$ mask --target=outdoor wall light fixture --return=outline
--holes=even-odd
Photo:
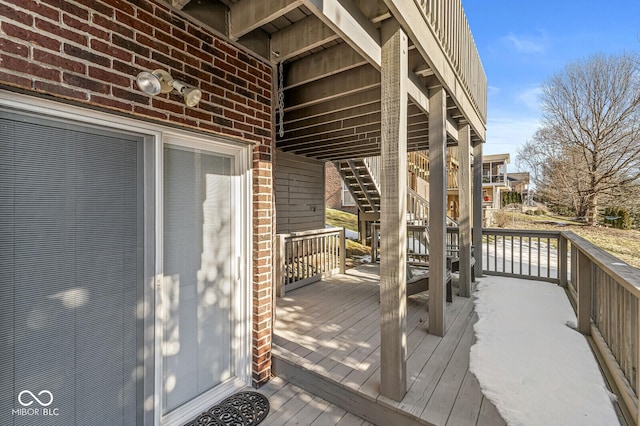
[[[143,71],[138,74],[136,80],[138,86],[143,92],[153,96],[163,93],[168,93],[174,90],[182,96],[185,103],[188,107],[193,107],[197,105],[201,99],[202,93],[200,89],[188,85],[181,81],[173,79],[171,75],[166,71],[161,69],[157,69],[153,71]]]

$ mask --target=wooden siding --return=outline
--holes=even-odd
[[[288,233],[324,228],[324,163],[301,156],[283,152],[278,150],[275,156],[275,174],[276,228],[276,233]]]

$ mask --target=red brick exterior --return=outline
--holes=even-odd
[[[270,376],[272,297],[271,287],[272,273],[273,209],[272,160],[272,67],[266,63],[160,3],[150,0],[121,1],[115,0],[70,1],[66,0],[0,0],[0,86],[49,96],[158,122],[235,138],[255,143],[253,151],[253,381],[256,386],[267,381]],[[176,78],[201,88],[203,95],[197,107],[187,108],[176,93],[149,97],[137,88],[135,78],[139,71],[165,68]]]
[[[339,210],[354,214],[358,214],[358,206],[342,206],[342,178],[339,173],[334,164],[330,162],[325,162],[325,206],[328,208]]]

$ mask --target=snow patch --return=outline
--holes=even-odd
[[[492,401],[508,424],[517,425],[618,425],[619,421],[612,404],[615,397],[607,389],[591,350],[585,338],[575,330],[576,318],[563,289],[554,284],[501,277],[487,277],[482,279],[475,293],[475,306],[479,319],[475,325],[476,341],[470,351],[470,370],[478,379],[484,395]]]

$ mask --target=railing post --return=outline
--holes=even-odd
[[[277,234],[276,237],[276,260],[275,281],[276,287],[275,292],[277,297],[285,297],[285,285],[284,280],[286,275],[285,272],[285,260],[286,240],[287,234]]]
[[[340,232],[340,251],[339,255],[340,261],[340,274],[344,274],[346,270],[346,235],[345,228],[343,227]]]
[[[372,259],[372,263],[377,263],[378,255],[378,245],[379,233],[379,229],[376,225],[372,223],[371,226],[371,239]]]
[[[559,285],[564,288],[568,287],[567,286],[567,258],[568,260],[567,251],[568,245],[566,237],[561,233],[558,238],[558,271]]]
[[[590,324],[591,316],[591,311],[592,297],[591,293],[592,279],[592,264],[590,259],[580,250],[578,250],[578,264],[577,291],[578,295],[577,300],[577,331],[585,335],[591,335],[591,329]]]

